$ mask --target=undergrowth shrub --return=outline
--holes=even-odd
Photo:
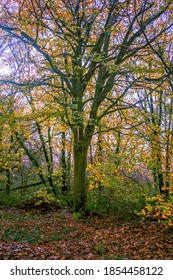
[[[34,198],[36,198],[37,202],[36,200],[35,205],[39,205],[43,202],[50,204],[53,202],[59,202],[59,200],[52,194],[48,188],[44,188],[42,189],[41,189],[35,192],[34,194]]]
[[[123,186],[119,186],[117,187],[112,187],[106,188],[100,192],[98,188],[93,189],[88,192],[88,210],[91,211],[95,211],[99,213],[105,214],[114,213],[125,218],[129,216],[135,212],[135,210],[136,210],[140,211],[145,204],[145,199],[144,195],[133,192],[135,191],[128,192],[128,187]]]
[[[167,227],[173,227],[173,195],[172,195],[167,199],[165,199],[165,196],[160,194],[155,196],[146,198],[146,204],[141,211],[137,213],[138,215],[144,219],[144,220],[148,218],[152,219],[156,219],[159,223],[161,223]]]
[[[59,202],[61,207],[64,208],[65,206],[65,208],[67,207],[72,209],[73,207],[73,195],[72,193],[68,193],[66,194],[60,194],[59,197]]]
[[[115,165],[108,159],[101,164],[99,161],[97,164],[88,165],[88,209],[103,213],[114,213],[120,215],[124,218],[134,213],[135,210],[140,211],[144,207],[145,203],[145,196],[148,195],[148,191],[149,189],[147,183],[145,184],[141,183],[140,180],[131,180],[126,177],[133,178],[133,174],[126,172],[128,176],[125,176],[123,172],[122,166],[115,168]]]
[[[30,199],[22,201],[20,205],[21,208],[31,208],[29,209],[36,208],[41,210],[45,210],[53,208],[59,208],[59,201],[52,193],[49,188],[44,188],[34,192],[32,197]]]
[[[11,207],[15,206],[20,202],[21,198],[19,191],[18,191],[11,193],[7,195],[5,192],[1,192],[0,201],[0,205],[7,206],[7,207]]]

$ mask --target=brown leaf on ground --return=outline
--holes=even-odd
[[[22,260],[26,259],[41,260],[49,259],[54,260],[74,260],[115,259],[132,259],[136,260],[143,259],[173,259],[173,231],[166,229],[154,221],[142,222],[138,220],[129,222],[124,222],[113,216],[100,217],[92,216],[79,220],[75,220],[70,212],[64,211],[46,213],[34,212],[27,212],[17,209],[0,209],[0,259],[6,260],[11,259]]]

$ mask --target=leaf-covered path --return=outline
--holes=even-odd
[[[36,260],[53,259],[57,260],[70,259],[74,260],[77,259],[129,259],[173,259],[173,231],[167,229],[155,222],[147,222],[135,221],[125,222],[113,216],[103,216],[105,217],[92,216],[79,220],[75,220],[70,212],[66,211],[44,213],[36,212],[28,212],[14,208],[12,209],[0,209],[0,259],[31,259]]]

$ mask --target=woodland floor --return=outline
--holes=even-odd
[[[10,209],[0,209],[0,260],[7,260],[12,259],[21,260],[27,259],[38,260],[71,260],[118,259],[127,259],[131,260],[146,259],[173,259],[173,230],[167,229],[153,221],[143,222],[138,220],[124,221],[114,216],[90,216],[86,218],[75,220],[70,212],[65,210],[42,213],[38,211],[28,211],[12,208]]]

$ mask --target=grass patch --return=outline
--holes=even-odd
[[[29,232],[28,233],[26,229],[5,229],[3,233],[1,239],[4,241],[9,241],[33,243],[36,243],[40,241],[40,238],[42,233],[38,231],[34,230],[33,230]]]

